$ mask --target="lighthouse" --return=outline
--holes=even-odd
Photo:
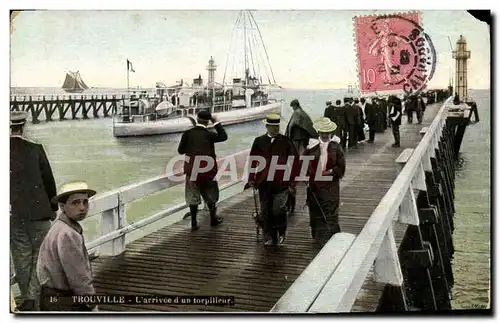
[[[456,44],[456,50],[453,51],[453,57],[456,61],[455,91],[458,95],[460,101],[464,101],[468,97],[467,72],[467,61],[470,57],[470,51],[467,50],[467,46],[465,38],[461,35]]]
[[[213,58],[214,57],[211,57],[208,64],[207,68],[206,68],[208,72],[208,86],[209,88],[213,88],[215,84],[215,72],[217,67]]]

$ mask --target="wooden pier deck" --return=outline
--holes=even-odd
[[[226,218],[224,224],[216,228],[209,227],[207,212],[201,212],[201,229],[191,234],[189,227],[189,219],[168,226],[129,244],[121,255],[112,257],[99,257],[92,262],[97,292],[105,294],[138,295],[177,295],[204,296],[223,295],[235,297],[235,305],[227,307],[217,306],[145,304],[139,305],[99,305],[101,311],[177,311],[181,312],[201,311],[262,312],[269,311],[319,252],[311,241],[307,207],[303,207],[305,203],[305,188],[299,186],[296,213],[290,218],[287,238],[283,247],[278,249],[264,249],[261,239],[257,237],[251,214],[255,208],[251,189],[220,203],[217,211]],[[415,148],[420,140],[420,130],[431,123],[441,104],[428,105],[422,124],[407,124],[404,116],[401,128],[401,148],[392,148],[393,138],[390,128],[382,134],[376,134],[375,143],[371,144],[365,143],[347,153],[347,173],[341,184],[340,226],[343,232],[359,234],[368,219],[397,176],[400,167],[394,161],[405,148]],[[363,286],[352,311],[372,312],[377,309],[384,285],[372,282],[370,273]],[[405,224],[394,224],[394,230],[397,246],[402,241],[406,228]]]

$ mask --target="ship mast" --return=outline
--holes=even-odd
[[[246,22],[247,16],[245,12],[243,12],[244,18],[244,24],[243,22],[244,30],[244,66],[245,84],[245,89],[246,89],[248,85],[247,64],[247,43],[246,26]]]

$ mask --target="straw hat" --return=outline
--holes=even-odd
[[[271,125],[278,126],[280,125],[280,115],[276,114],[268,114],[266,117],[266,119],[262,120],[263,123],[267,125]]]
[[[18,125],[22,125],[25,124],[28,115],[26,112],[22,111],[12,111],[10,114],[10,126]]]
[[[335,131],[337,127],[337,125],[328,118],[326,117],[322,117],[314,122],[313,125],[314,129],[318,132],[329,133]]]
[[[82,181],[75,181],[73,182],[69,182],[62,185],[59,189],[59,194],[53,198],[52,198],[51,202],[55,204],[57,204],[61,198],[72,194],[79,193],[87,193],[89,197],[95,196],[96,192],[96,191],[88,188],[88,184]]]

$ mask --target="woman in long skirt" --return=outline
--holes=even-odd
[[[314,123],[314,128],[318,131],[319,139],[311,139],[304,155],[313,156],[313,159],[309,163],[307,175],[309,179],[307,191],[307,203],[309,210],[311,233],[313,238],[319,243],[324,243],[336,233],[340,232],[339,218],[338,217],[340,202],[340,180],[344,175],[346,166],[343,149],[339,143],[340,139],[332,134],[338,126],[328,118],[321,118]]]

